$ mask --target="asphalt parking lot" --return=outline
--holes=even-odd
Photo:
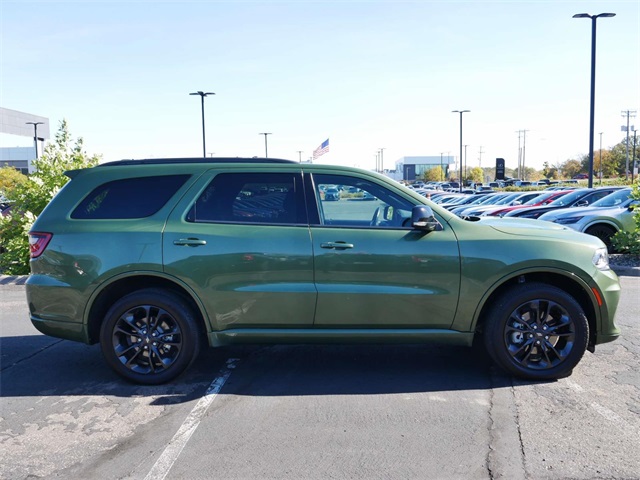
[[[104,364],[98,348],[45,337],[29,324],[23,286],[16,279],[0,281],[1,368],[0,479],[50,478],[95,479],[225,478],[234,479],[283,478],[479,478],[578,478],[638,478],[640,474],[640,325],[640,277],[622,275],[623,294],[617,320],[624,334],[618,341],[598,347],[596,354],[587,354],[571,377],[555,382],[524,382],[502,375],[478,352],[466,348],[410,346],[279,346],[212,349],[204,353],[197,365],[176,383],[157,387],[141,387],[123,382]]]

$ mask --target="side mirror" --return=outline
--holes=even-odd
[[[640,201],[636,200],[629,204],[628,209],[629,211],[633,211],[640,208]]]
[[[412,208],[411,224],[414,229],[429,232],[442,230],[442,225],[437,221],[430,206],[422,205],[417,205]]]

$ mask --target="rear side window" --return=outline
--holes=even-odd
[[[306,210],[304,200],[301,173],[224,173],[216,176],[199,197],[187,215],[187,222],[221,222],[244,223],[290,224],[306,223]]]
[[[121,179],[103,184],[93,190],[76,208],[70,216],[74,219],[119,219],[142,218],[150,216],[158,212],[186,181],[190,175],[170,175]]]

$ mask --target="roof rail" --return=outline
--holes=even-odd
[[[292,160],[273,158],[266,158],[254,157],[250,158],[242,157],[208,157],[206,158],[200,157],[194,158],[169,158],[137,159],[126,159],[99,164],[98,167],[113,166],[140,165],[176,164],[191,163],[217,164],[218,163],[259,163],[263,164],[274,163],[299,163]]]

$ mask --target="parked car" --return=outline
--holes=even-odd
[[[341,196],[340,191],[335,187],[327,187],[324,194],[324,199],[327,201],[336,201],[340,200]]]
[[[574,207],[587,206],[604,197],[620,189],[622,187],[602,187],[598,188],[592,188],[578,189],[560,197],[548,204],[543,206],[536,206],[514,210],[505,214],[503,218],[510,217],[517,217],[537,219],[543,214],[556,209]]]
[[[546,205],[552,202],[558,198],[570,192],[570,190],[552,191],[548,191],[541,192],[531,192],[535,194],[533,198],[530,198],[523,203],[518,205],[513,205],[499,208],[484,212],[482,215],[495,216],[499,216],[501,217],[512,211],[537,206]]]
[[[31,257],[26,291],[31,321],[41,333],[89,344],[99,343],[106,362],[123,378],[146,385],[172,381],[194,362],[203,343],[213,346],[250,343],[401,342],[470,345],[480,339],[495,362],[509,373],[528,379],[548,380],[570,375],[587,349],[615,340],[620,333],[614,321],[620,290],[619,278],[609,269],[607,250],[601,240],[551,223],[519,219],[462,219],[383,175],[353,168],[271,159],[195,159],[126,160],[68,172],[70,179],[39,216],[29,234]],[[371,202],[327,201],[322,186],[358,187],[377,198]]]
[[[577,231],[596,236],[604,242],[611,253],[613,249],[611,238],[619,231],[631,231],[635,228],[634,211],[634,206],[639,204],[640,202],[631,198],[631,188],[623,188],[595,202],[589,207],[578,207],[555,210],[541,215],[538,219],[552,222],[569,227]]]
[[[578,173],[571,178],[576,179],[588,179],[589,177],[587,173]]]

